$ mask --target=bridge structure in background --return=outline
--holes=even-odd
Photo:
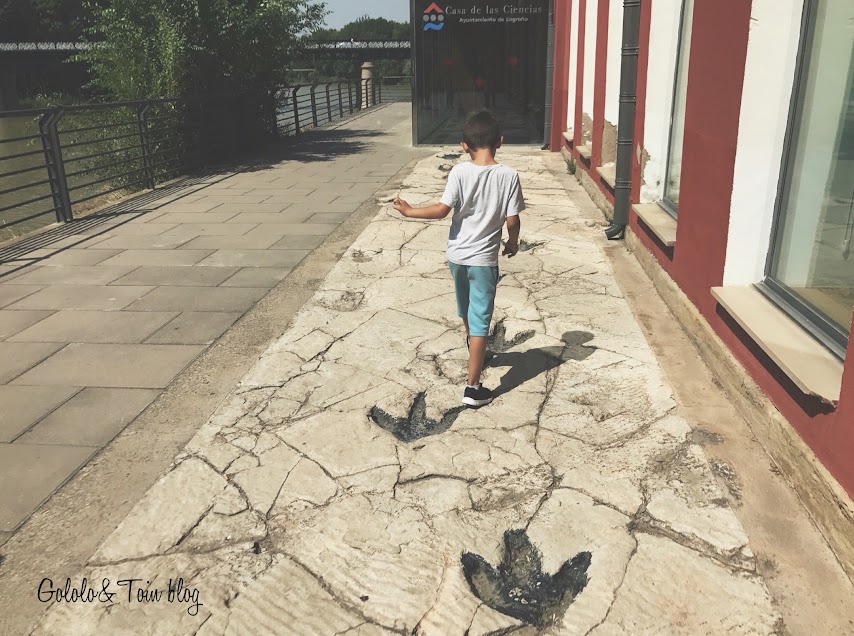
[[[334,40],[330,41],[311,41],[304,46],[305,53],[313,60],[341,60],[364,61],[374,59],[387,59],[402,60],[409,59],[411,55],[412,44],[410,40]]]
[[[331,60],[364,61],[372,59],[385,59],[404,60],[410,58],[412,45],[411,40],[336,40],[324,41],[310,40],[303,43],[302,51],[298,55],[299,59],[322,61]],[[33,59],[42,55],[56,54],[69,55],[87,50],[92,46],[88,43],[76,42],[24,42],[16,43],[0,42],[0,61],[3,57],[17,59],[28,58]]]

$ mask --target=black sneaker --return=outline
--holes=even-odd
[[[482,385],[476,388],[470,387],[466,387],[463,400],[462,399],[463,404],[474,407],[481,407],[489,404],[494,400],[493,392]]]

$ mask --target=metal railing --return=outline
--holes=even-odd
[[[356,112],[382,102],[382,86],[380,81],[371,80],[345,81],[307,85],[300,85],[280,91],[277,95],[277,128],[281,136],[296,135],[311,129],[328,125],[352,115]]]
[[[227,159],[258,142],[297,135],[341,120],[382,102],[381,82],[373,80],[293,86],[276,92],[270,105],[257,105],[243,96],[149,100],[0,112],[0,242],[56,222],[68,222],[115,197],[156,186],[207,164]]]

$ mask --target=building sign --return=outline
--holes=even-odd
[[[519,5],[503,3],[504,4],[475,4],[469,7],[449,5],[444,12],[449,16],[456,17],[460,24],[481,23],[489,23],[498,25],[513,24],[523,24],[529,22],[532,17],[542,16],[545,11],[545,6],[533,4]]]
[[[503,125],[506,143],[541,143],[543,136],[548,15],[548,0],[466,0],[438,2],[430,0],[411,0],[411,14],[413,33],[413,53],[414,93],[413,97],[414,139],[415,143],[442,144],[459,142],[463,120],[468,112],[485,107],[495,111]]]

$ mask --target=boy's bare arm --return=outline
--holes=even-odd
[[[508,216],[506,222],[509,237],[504,250],[503,255],[507,256],[511,258],[517,254],[519,249],[519,243],[518,245],[521,223],[519,216]]]
[[[393,207],[405,217],[410,218],[433,220],[446,218],[451,211],[451,208],[441,203],[421,208],[414,208],[404,200],[399,198],[394,199]]]

